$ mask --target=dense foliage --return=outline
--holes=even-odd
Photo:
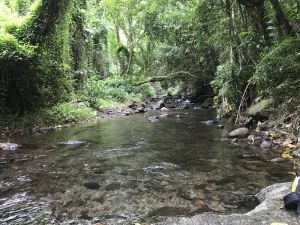
[[[264,108],[287,117],[292,114],[294,118],[299,118],[300,80],[299,76],[300,68],[300,3],[296,0],[222,0],[218,1],[200,0],[165,0],[149,1],[127,0],[15,0],[11,1],[1,0],[0,5],[0,94],[1,116],[9,113],[19,115],[45,107],[49,107],[61,102],[76,100],[85,102],[97,109],[109,108],[134,99],[140,99],[146,96],[154,95],[157,88],[174,93],[182,93],[192,95],[194,100],[203,101],[209,96],[213,95],[219,116],[236,115],[238,120],[243,120],[243,112]],[[154,77],[164,77],[160,85],[144,82]]]

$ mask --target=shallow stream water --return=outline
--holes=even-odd
[[[0,151],[0,224],[97,224],[126,224],[143,223],[147,224],[163,220],[169,216],[190,216],[204,212],[233,213],[243,213],[252,209],[258,203],[253,195],[263,187],[278,182],[290,181],[294,178],[286,173],[293,168],[289,162],[274,164],[267,161],[279,155],[274,152],[263,152],[255,145],[231,145],[226,136],[233,126],[226,124],[223,130],[217,129],[215,125],[205,126],[200,121],[214,118],[211,111],[172,111],[169,117],[160,119],[158,123],[151,123],[142,115],[118,119],[111,119],[88,123],[29,137],[16,137],[9,141],[22,144],[22,148],[14,152]],[[78,145],[65,145],[60,143],[71,140],[86,141]]]

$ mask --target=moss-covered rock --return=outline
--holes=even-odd
[[[248,109],[247,111],[247,115],[258,119],[265,119],[269,118],[272,108],[272,100],[270,99],[266,99],[262,100],[252,104]]]

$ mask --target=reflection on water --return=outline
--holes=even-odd
[[[259,189],[272,183],[290,180],[286,173],[291,167],[290,163],[273,164],[266,161],[277,156],[271,152],[263,153],[256,146],[235,146],[226,141],[228,130],[215,129],[215,125],[207,126],[199,122],[205,119],[210,119],[210,112],[190,112],[188,115],[181,110],[181,117],[170,116],[162,119],[157,123],[151,123],[141,116],[112,120],[105,120],[26,138],[21,136],[15,140],[25,146],[17,152],[0,152],[0,224],[89,224],[93,223],[114,224],[131,224],[135,222],[149,222],[161,220],[167,216],[192,215],[207,211],[223,213],[237,212],[242,213],[254,207],[257,203],[253,196]],[[62,143],[70,140],[85,141],[83,142],[73,142]]]

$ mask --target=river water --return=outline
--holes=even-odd
[[[228,132],[233,126],[225,123],[225,129],[221,130],[214,125],[208,126],[201,124],[202,120],[213,119],[213,114],[209,111],[172,111],[169,117],[160,119],[158,123],[151,123],[142,115],[118,119],[111,119],[88,123],[28,137],[16,137],[9,141],[22,144],[22,148],[14,152],[0,151],[0,224],[97,224],[126,224],[143,223],[147,224],[163,220],[169,216],[189,216],[205,212],[232,213],[242,213],[254,208],[257,202],[253,195],[263,187],[278,182],[290,181],[294,178],[286,172],[293,170],[290,162],[274,164],[267,161],[278,156],[274,151],[263,152],[256,146],[244,144],[240,145],[233,145],[226,139]],[[79,145],[65,145],[60,143],[71,140],[86,141]]]

